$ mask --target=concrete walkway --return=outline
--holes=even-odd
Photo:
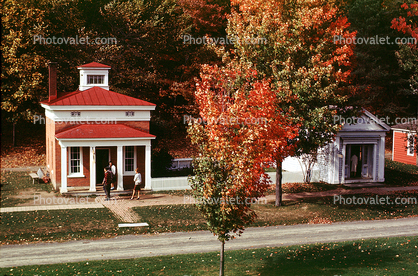
[[[42,205],[28,206],[10,207],[6,207],[0,208],[0,213],[17,212],[39,211],[40,210],[54,210],[75,209],[96,208],[104,208],[104,206],[100,203],[88,203],[84,204],[77,204],[55,205]]]
[[[167,233],[151,235],[133,235],[121,236],[109,239],[72,241],[61,243],[40,243],[24,245],[12,245],[2,246],[0,252],[0,267],[62,263],[96,260],[117,259],[125,259],[165,255],[219,251],[220,243],[213,234],[208,231]],[[404,236],[418,236],[418,218],[348,222],[328,224],[311,224],[288,226],[261,227],[247,228],[242,236],[230,241],[225,244],[225,251],[232,250],[284,246],[300,244],[335,242],[373,238]]]

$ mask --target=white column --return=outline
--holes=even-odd
[[[89,191],[95,192],[96,190],[96,159],[95,146],[90,146],[90,187]]]
[[[123,147],[121,146],[117,146],[117,165],[116,163],[117,171],[117,189],[118,191],[122,191],[124,190],[123,185]]]
[[[151,186],[151,145],[146,145],[145,154],[145,189],[149,189],[153,188]]]
[[[378,177],[378,181],[380,182],[384,182],[385,180],[384,176],[385,158],[385,137],[380,137],[379,150],[379,162]]]
[[[377,171],[378,165],[377,163],[379,158],[379,153],[377,151],[378,147],[377,144],[374,144],[373,147],[373,165],[373,181],[377,181],[378,177]]]
[[[61,183],[60,192],[63,193],[68,192],[67,187],[67,165],[68,167],[67,160],[67,147],[61,145]]]
[[[339,184],[341,184],[345,183],[345,165],[346,155],[348,154],[347,149],[347,143],[346,145],[343,141],[342,150],[342,158],[339,158],[339,162],[343,163],[342,164],[341,177],[339,172],[340,166],[340,164],[339,163],[338,170],[338,174],[337,172],[338,177],[337,180]],[[341,178],[341,183],[339,180],[340,176]],[[349,172],[347,173],[350,173],[350,169]],[[349,159],[350,161],[350,158]]]

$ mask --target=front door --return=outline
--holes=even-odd
[[[345,179],[350,180],[357,179],[361,179],[372,178],[373,170],[373,145],[362,145],[350,144],[346,146],[345,167]]]
[[[96,147],[96,183],[101,184],[103,180],[104,176],[104,168],[108,166],[108,163],[110,159],[110,156],[109,149],[97,149]]]

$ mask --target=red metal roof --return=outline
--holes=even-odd
[[[57,133],[55,137],[59,139],[83,139],[106,138],[154,138],[155,136],[151,134],[144,132],[132,127],[122,124],[112,124],[80,124],[70,128]]]
[[[135,98],[118,93],[98,87],[94,87],[83,91],[78,90],[67,94],[51,101],[46,101],[40,102],[46,105],[53,106],[91,106],[89,105],[96,106],[155,106],[155,104]]]
[[[106,65],[96,62],[92,62],[87,64],[86,64],[76,67],[79,68],[90,68],[88,67],[95,68],[111,68],[110,66]]]

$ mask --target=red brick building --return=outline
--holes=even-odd
[[[139,168],[146,189],[151,187],[151,140],[156,137],[149,133],[150,125],[150,112],[156,108],[155,104],[114,92],[109,90],[108,79],[109,66],[94,62],[77,67],[80,71],[80,82],[79,89],[73,92],[63,94],[57,93],[57,63],[49,63],[49,99],[40,103],[45,108],[46,122],[46,158],[47,166],[54,187],[63,193],[68,191],[68,187],[85,187],[92,191],[96,191],[96,185],[102,182],[103,176],[103,168],[107,166],[110,159],[117,167],[117,191],[132,188],[135,168]]]
[[[392,160],[395,161],[407,164],[416,165],[418,166],[418,157],[417,153],[415,149],[416,147],[415,142],[416,144],[416,139],[414,138],[417,134],[417,126],[414,124],[407,123],[403,124],[399,124],[392,127],[393,133],[393,141],[392,156]]]

